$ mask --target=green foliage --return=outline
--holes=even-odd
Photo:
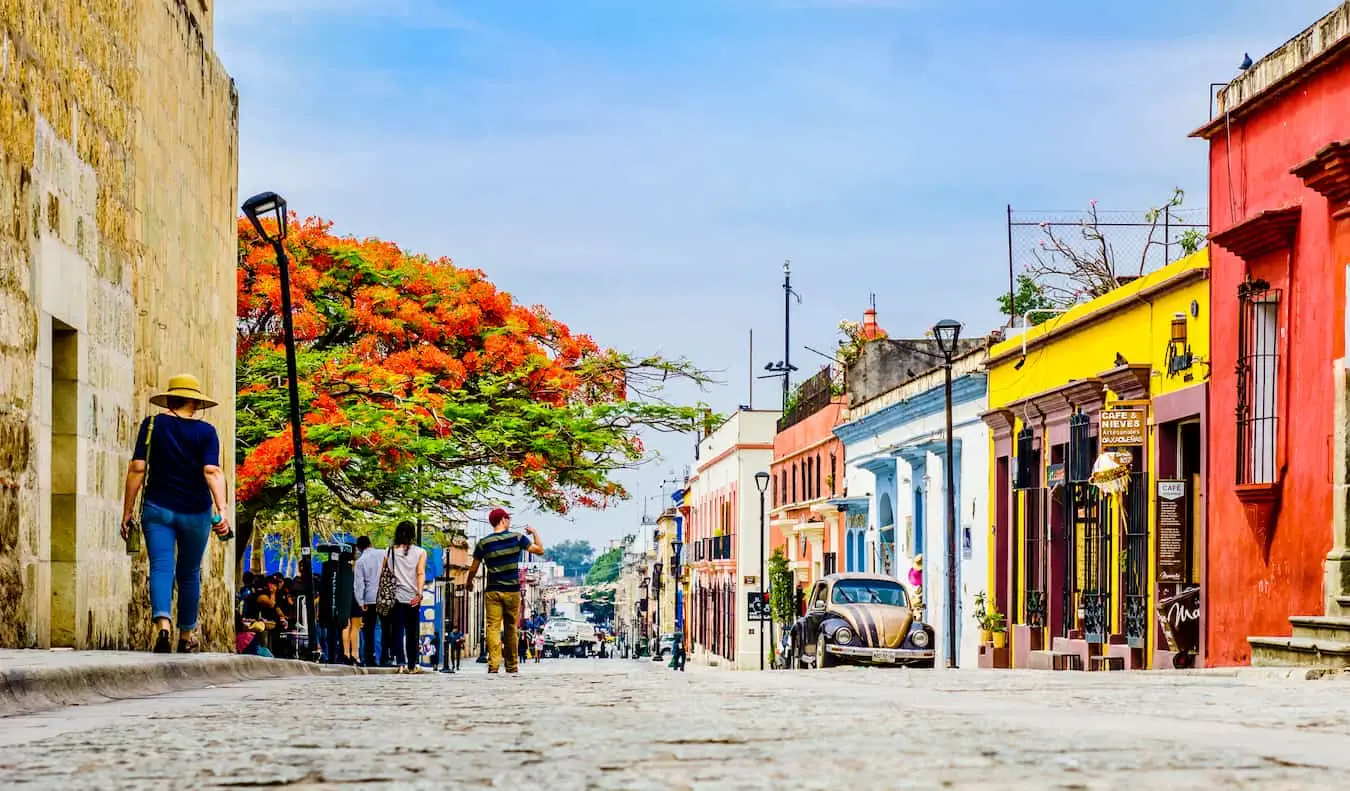
[[[1184,254],[1189,255],[1196,253],[1204,246],[1207,240],[1206,235],[1197,229],[1191,228],[1182,233],[1177,242],[1183,250]]]
[[[789,566],[788,561],[781,548],[775,548],[768,562],[768,581],[770,588],[770,612],[775,622],[785,627],[796,620],[795,597],[796,593],[795,578]]]
[[[566,540],[547,547],[545,551],[545,558],[563,566],[565,575],[571,577],[585,576],[591,567],[595,552],[589,541],[585,540]]]
[[[615,603],[616,591],[612,590],[587,590],[582,592],[582,602],[579,609],[587,615],[589,620],[594,623],[601,624],[613,623],[615,611]]]
[[[1014,318],[1025,317],[1032,311],[1042,311],[1054,309],[1055,305],[1031,276],[1026,274],[1021,274],[1016,277],[1016,289],[1010,302],[1009,294],[1001,294],[996,298],[1001,312]],[[1049,313],[1038,313],[1030,318],[1030,324],[1034,326],[1054,317]]]
[[[623,547],[619,546],[609,550],[599,555],[591,566],[585,577],[585,585],[598,585],[615,582],[619,576],[623,553]]]

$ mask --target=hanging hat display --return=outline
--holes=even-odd
[[[1090,478],[1090,482],[1099,488],[1103,493],[1115,495],[1122,494],[1128,488],[1130,469],[1132,458],[1128,452],[1102,452],[1094,464]]]

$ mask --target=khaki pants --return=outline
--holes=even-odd
[[[488,648],[488,672],[496,672],[503,663],[503,643],[510,648],[505,655],[506,672],[511,673],[517,672],[519,656],[517,626],[520,604],[520,592],[486,591],[485,598],[486,637]]]

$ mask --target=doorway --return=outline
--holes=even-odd
[[[52,353],[50,400],[48,407],[51,418],[50,450],[48,459],[50,484],[48,509],[50,517],[50,643],[52,647],[74,647],[76,643],[77,550],[78,454],[78,333],[72,328],[53,318],[50,338]]]

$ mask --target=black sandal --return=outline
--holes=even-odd
[[[200,647],[200,642],[195,636],[189,639],[180,638],[178,642],[177,652],[181,654],[192,653],[197,653]]]
[[[169,630],[165,629],[160,629],[153,648],[153,653],[158,654],[167,654],[171,653],[170,646],[170,641]]]

